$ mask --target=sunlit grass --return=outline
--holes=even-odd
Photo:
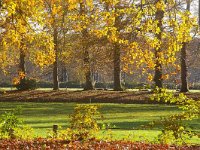
[[[180,112],[176,106],[171,105],[149,104],[98,104],[102,106],[100,110],[105,118],[102,123],[106,124],[110,124],[112,136],[113,139],[123,139],[128,137],[137,140],[146,140],[153,141],[159,132],[159,128],[150,129],[146,129],[141,125],[148,125],[151,121],[159,119],[161,116],[165,116],[176,113]],[[75,108],[76,103],[28,103],[0,102],[0,112],[1,114],[6,111],[8,111],[20,105],[23,109],[23,114],[19,116],[25,121],[26,125],[27,124],[34,128],[36,136],[45,137],[47,136],[47,131],[52,129],[52,125],[56,124],[60,126],[64,129],[69,127],[69,116],[73,111],[74,106]],[[188,125],[192,126],[193,130],[200,132],[200,119],[192,121]],[[191,142],[200,144],[197,139],[193,138]],[[109,133],[101,131],[100,136],[104,136]]]

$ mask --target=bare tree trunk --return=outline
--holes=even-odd
[[[120,47],[117,43],[115,44],[114,45],[114,90],[117,91],[122,91],[123,89],[121,83],[121,63],[120,59],[121,61],[120,56]]]
[[[187,61],[187,56],[186,52],[188,43],[183,42],[185,43],[182,44],[181,53],[181,87],[180,92],[188,92],[189,90],[188,86],[187,71],[187,66],[186,59]],[[185,1],[187,2],[186,10],[189,11],[190,11],[190,0]]]
[[[20,72],[25,75],[26,71],[25,66],[25,55],[24,50],[21,49],[20,52],[20,59],[19,68],[19,72]],[[25,77],[20,77],[20,84],[23,86],[25,86]]]
[[[155,71],[154,78],[155,86],[160,87],[158,88],[162,88],[163,86],[162,71],[162,65],[160,61],[159,62],[160,57],[159,52],[160,54],[162,50],[160,46],[159,49],[155,49],[155,56],[156,60],[155,65]],[[158,27],[160,28],[160,32],[157,34],[156,35],[157,39],[161,41],[162,40],[162,36],[163,26],[162,21],[164,17],[164,11],[160,9],[159,8],[156,12],[156,14],[155,18],[158,22]],[[157,0],[158,3],[159,0]]]
[[[55,58],[55,62],[53,64],[53,90],[59,90],[59,86],[58,75],[58,41],[57,37],[58,39],[58,34],[56,29],[54,29],[54,44]]]
[[[114,60],[113,58],[114,64],[114,91],[123,91],[123,89],[121,83],[121,59],[120,55],[121,57],[121,52],[120,45],[118,43],[114,43],[113,45],[114,51]],[[120,29],[121,20],[120,16],[116,16],[115,19],[115,23],[114,25],[118,31],[119,33]],[[116,8],[118,7],[117,5]]]
[[[88,51],[85,49],[84,52],[84,61],[85,75],[85,85],[84,90],[94,90],[94,87],[92,77],[91,69],[90,64],[90,60]]]
[[[155,71],[154,78],[155,86],[156,86],[160,88],[164,87],[163,86],[162,71],[162,67],[161,63],[157,60],[156,60]],[[155,52],[156,59],[157,59],[159,58],[158,53],[158,51]]]
[[[180,92],[187,92],[189,91],[188,87],[187,76],[187,69],[186,58],[187,60],[186,55],[187,43],[183,43],[183,45],[181,49],[181,88]]]

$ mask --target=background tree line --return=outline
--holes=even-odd
[[[146,0],[142,1],[138,0],[133,1],[105,0],[37,0],[30,1],[28,0],[1,0],[0,11],[0,67],[8,76],[13,69],[16,75],[12,78],[14,83],[23,85],[31,74],[27,72],[32,63],[35,67],[33,72],[44,74],[47,72],[52,72],[52,81],[54,90],[59,90],[59,79],[58,74],[60,69],[66,76],[66,66],[72,70],[76,76],[79,76],[79,80],[84,80],[84,90],[93,90],[95,85],[94,78],[95,74],[98,75],[111,77],[113,81],[113,89],[117,91],[123,90],[122,83],[122,75],[132,73],[137,73],[148,79],[150,83],[154,82],[154,85],[162,88],[164,80],[172,79],[181,74],[181,92],[188,92],[187,71],[188,65],[187,61],[190,56],[194,56],[198,53],[199,47],[194,46],[195,44],[191,42],[198,37],[198,22],[193,13],[194,9],[191,9],[191,3],[197,4],[197,1],[183,0]],[[12,69],[17,64],[18,68]],[[133,80],[137,77],[132,76]],[[191,60],[195,61],[192,57]]]

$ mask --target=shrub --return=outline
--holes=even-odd
[[[107,88],[107,84],[102,82],[96,82],[95,84],[95,88]]]
[[[53,88],[53,83],[45,81],[40,81],[38,82],[37,83],[37,87],[42,88]]]
[[[21,112],[21,108],[19,107],[9,112],[5,112],[5,113],[1,115],[0,120],[0,139],[9,138],[15,138],[26,139],[31,137],[32,135],[32,128],[29,127],[24,125],[22,120],[16,116],[19,115]]]
[[[32,139],[33,137],[33,132],[34,134],[33,128],[30,127],[30,126],[22,124],[22,125],[15,128],[14,129],[14,137],[17,139],[27,139],[25,140],[29,139]]]
[[[99,111],[98,110],[99,106],[95,105],[77,105],[74,109],[74,113],[69,117],[71,117],[70,126],[71,131],[73,131],[72,138],[72,139],[79,140],[84,140],[90,138],[94,138],[95,133],[98,131],[99,131],[100,128],[97,123],[97,118],[95,117],[100,117],[101,119],[103,118]]]
[[[82,84],[76,81],[71,81],[67,82],[61,82],[60,85],[61,88],[81,88],[84,86]]]
[[[0,82],[0,87],[12,87],[12,84],[8,82],[2,82],[1,84]]]
[[[78,83],[80,82],[74,81],[71,81],[67,82],[60,82],[59,85],[60,88],[82,88],[83,87],[82,84]],[[44,81],[40,81],[37,83],[37,87],[42,88],[53,88],[53,83],[51,82]]]
[[[172,115],[168,117],[164,117],[159,120],[159,124],[161,124],[163,129],[161,134],[159,134],[158,138],[161,143],[164,143],[177,144],[179,145],[184,144],[188,143],[186,141],[190,139],[194,135],[190,130],[187,125],[187,124],[184,123],[184,120],[181,115],[177,114],[178,115]]]
[[[13,133],[12,133],[14,129],[15,128],[19,125],[22,124],[22,121],[17,117],[15,113],[11,112],[6,112],[1,116],[0,121],[0,137],[3,138],[12,138],[13,134],[12,136]]]
[[[28,78],[24,78],[21,83],[20,81],[19,83],[15,85],[18,90],[33,90],[37,88],[37,83],[35,79]]]
[[[95,105],[78,105],[74,108],[74,112],[70,115],[70,127],[64,130],[59,127],[59,129],[56,134],[52,130],[48,131],[48,138],[54,138],[71,141],[78,140],[85,140],[92,139],[94,138],[96,133],[98,132],[100,128],[98,124],[97,125],[97,121],[100,117],[102,119],[103,117],[98,110],[99,106]]]
[[[185,144],[187,139],[188,139],[195,135],[190,130],[187,124],[184,123],[185,121],[194,119],[199,118],[200,114],[200,101],[196,101],[188,98],[183,94],[182,93],[175,97],[173,93],[170,93],[165,90],[167,89],[162,89],[156,88],[154,91],[155,93],[152,98],[152,100],[161,101],[168,103],[172,103],[177,105],[180,110],[181,108],[182,112],[181,113],[164,117],[159,120],[153,122],[152,124],[153,126],[158,125],[162,128],[162,132],[158,137],[158,138],[161,143],[180,144]]]

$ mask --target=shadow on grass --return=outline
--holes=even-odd
[[[103,114],[110,113],[115,113],[113,112],[117,113],[121,112],[122,113],[126,113],[143,112],[151,112],[168,111],[178,111],[177,107],[175,106],[164,105],[154,104],[141,104],[129,105],[123,104],[125,105],[106,105],[101,108],[101,111],[105,113]]]
[[[138,128],[142,125],[147,125],[150,121],[161,116],[171,115],[169,113],[176,113],[181,111],[177,107],[172,105],[152,104],[101,104],[100,112],[105,116],[105,122],[110,122],[118,128],[123,129],[129,129]],[[21,106],[23,111],[22,112],[23,114],[19,116],[23,118],[27,124],[40,127],[39,123],[40,124],[44,123],[51,124],[57,123],[60,124],[64,124],[64,123],[68,124],[69,115],[73,112],[73,108],[77,105],[74,103],[32,103],[4,102],[0,102],[0,114],[10,110],[17,107],[17,106]],[[200,130],[200,119],[196,119],[196,120],[188,122],[194,130]]]

